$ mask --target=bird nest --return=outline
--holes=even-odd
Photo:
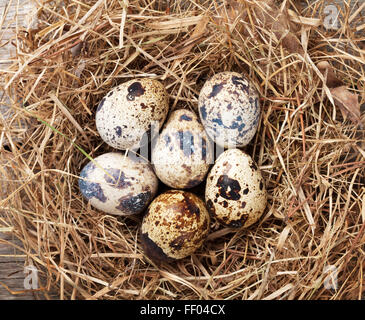
[[[65,1],[44,1],[37,11],[38,26],[26,29],[18,28],[13,40],[17,51],[10,69],[0,72],[5,80],[3,88],[10,98],[12,117],[2,121],[2,154],[12,155],[4,166],[12,172],[7,180],[14,180],[0,203],[3,212],[0,227],[11,228],[14,236],[21,240],[27,264],[33,264],[43,275],[40,291],[46,295],[51,288],[63,299],[362,299],[364,290],[365,238],[365,138],[364,123],[365,77],[364,6],[361,1],[343,1],[337,6],[321,0],[313,2],[257,0],[237,1],[153,1],[145,0],[113,1]],[[142,215],[124,217],[105,214],[91,207],[83,198],[78,187],[78,175],[89,159],[113,150],[101,140],[95,125],[95,112],[99,101],[115,86],[133,78],[150,77],[160,80],[169,92],[170,109],[187,108],[196,111],[199,92],[205,81],[214,74],[226,70],[242,73],[253,82],[260,94],[262,113],[257,133],[245,150],[256,161],[262,172],[268,193],[268,205],[261,219],[248,229],[238,231],[224,227],[212,220],[210,234],[200,249],[187,258],[157,267],[144,256],[138,234]]]

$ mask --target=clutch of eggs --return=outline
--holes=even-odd
[[[106,153],[96,158],[82,169],[79,180],[79,186],[83,195],[93,207],[110,214],[123,215],[137,214],[146,211],[140,229],[141,242],[145,254],[156,263],[181,259],[191,254],[201,246],[209,232],[211,216],[225,226],[236,228],[247,228],[258,220],[266,207],[267,194],[261,173],[250,156],[238,149],[249,144],[256,132],[260,115],[259,95],[254,87],[243,75],[233,72],[221,72],[210,78],[204,85],[200,93],[198,103],[199,117],[192,111],[185,109],[177,110],[172,113],[152,147],[151,157],[153,166],[146,160],[138,159],[116,152]],[[169,109],[167,92],[159,81],[146,78],[126,82],[116,87],[101,100],[96,111],[96,125],[101,138],[109,145],[119,150],[136,149],[153,140],[165,122]],[[188,189],[196,186],[206,179],[205,194],[205,202],[192,193],[182,190],[170,190],[161,194],[156,198],[159,180],[173,189]],[[210,166],[213,162],[214,149],[210,138],[220,147],[229,148],[219,156],[208,174]],[[152,131],[152,122],[157,123],[158,130]],[[142,140],[146,133],[151,140]]]

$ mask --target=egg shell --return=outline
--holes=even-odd
[[[108,144],[113,147],[120,150],[133,149],[137,149],[148,142],[147,137],[150,135],[154,137],[162,126],[165,120],[169,110],[168,99],[168,94],[163,86],[158,80],[146,78],[128,81],[116,87],[107,94],[100,102],[96,111],[96,126],[101,138]]]
[[[252,139],[256,133],[260,117],[260,108],[259,97],[257,91],[251,82],[244,76],[238,73],[226,71],[216,74],[208,80],[207,80],[200,92],[198,102],[199,115],[207,133],[216,144],[222,147],[229,148],[239,148],[247,145]]]
[[[106,213],[117,215],[128,215],[141,213],[153,199],[157,191],[158,185],[158,180],[153,171],[151,164],[143,159],[133,158],[118,152],[111,152],[97,156],[94,160],[98,165],[91,161],[81,170],[79,181],[79,187],[82,194],[89,202],[94,207]]]
[[[210,217],[203,201],[198,197],[192,193],[181,190],[170,190],[156,197],[150,205],[146,214],[143,219],[141,227],[141,238],[142,246],[146,255],[152,260],[157,263],[181,259],[190,255],[196,251],[203,243],[209,232],[210,226]]]
[[[216,218],[219,222],[226,226],[236,228],[246,228],[258,221],[265,209],[267,202],[267,193],[262,175],[258,167],[249,155],[238,149],[228,149],[219,156],[208,175],[205,193],[205,199],[208,211],[210,212],[211,216]]]
[[[172,112],[169,118],[157,140],[152,152],[152,161],[156,174],[161,181],[172,188],[182,189],[195,187],[203,181],[213,160],[213,146],[197,116],[194,112],[186,109],[182,109]]]

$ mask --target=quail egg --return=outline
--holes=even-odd
[[[208,211],[210,212],[211,216],[216,218],[219,222],[226,226],[236,228],[246,228],[255,223],[262,215],[266,206],[267,200],[267,194],[264,181],[260,171],[256,164],[249,155],[238,149],[228,149],[219,156],[208,175],[205,192],[205,199]]]
[[[210,224],[210,217],[203,201],[198,197],[192,193],[181,190],[170,190],[156,197],[150,205],[143,219],[141,227],[141,241],[145,254],[153,261],[158,264],[165,261],[172,261],[186,257],[195,252],[203,243],[209,232]]]
[[[192,111],[183,109],[172,112],[159,137],[152,151],[152,162],[154,166],[156,174],[161,181],[172,188],[182,189],[195,187],[203,181],[213,160],[213,149],[212,144],[208,138],[206,133],[196,114]]]
[[[156,194],[158,186],[158,180],[153,171],[151,164],[145,160],[139,158],[127,156],[118,152],[111,152],[100,155],[94,159],[94,163],[92,160],[81,170],[79,181],[79,187],[82,194],[89,202],[92,206],[106,213],[117,215],[128,215],[141,213],[148,205]]]
[[[147,136],[152,134],[152,138],[162,126],[167,116],[169,107],[168,102],[168,95],[163,85],[158,80],[147,78],[128,81],[116,87],[107,94],[100,102],[97,108],[96,115],[96,127],[101,137],[106,143],[115,148],[120,150],[133,149],[137,149],[148,142]],[[153,130],[155,126],[157,130]]]
[[[217,145],[227,148],[239,148],[248,144],[252,139],[256,133],[260,116],[260,107],[258,94],[252,83],[242,75],[238,73],[225,71],[217,74],[207,80],[200,92],[198,102],[199,115],[208,135],[214,140]]]

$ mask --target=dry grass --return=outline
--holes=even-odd
[[[0,221],[0,227],[12,227],[13,232],[23,243],[28,260],[44,271],[47,279],[43,286],[57,286],[60,297],[67,299],[360,299],[364,297],[365,244],[365,151],[364,110],[360,122],[354,123],[351,118],[344,119],[330,92],[323,75],[315,65],[327,61],[333,68],[334,75],[358,96],[360,106],[365,103],[365,19],[360,1],[346,0],[340,12],[341,25],[338,30],[327,30],[322,26],[326,1],[320,0],[299,6],[296,1],[284,1],[275,9],[270,1],[171,1],[171,7],[164,1],[133,0],[127,1],[67,1],[40,2],[38,30],[19,31],[14,38],[17,54],[11,67],[1,75],[6,79],[5,88],[12,98],[12,108],[19,119],[37,122],[32,130],[28,130],[22,143],[11,139],[9,122],[1,125],[10,142],[8,148],[17,163],[18,186],[0,203],[6,214]],[[209,76],[225,69],[245,73],[256,85],[261,94],[263,110],[258,133],[246,151],[252,155],[262,169],[269,194],[268,207],[261,221],[245,231],[236,232],[220,227],[213,221],[212,232],[203,247],[195,255],[158,269],[144,258],[137,235],[141,217],[123,218],[106,215],[88,206],[80,195],[77,184],[78,173],[88,160],[82,150],[93,157],[110,150],[97,134],[94,119],[95,106],[112,87],[133,77],[156,77],[164,83],[170,95],[170,108],[187,107],[196,110],[199,90]],[[338,287],[329,290],[325,284],[331,283],[327,269],[335,266]]]

